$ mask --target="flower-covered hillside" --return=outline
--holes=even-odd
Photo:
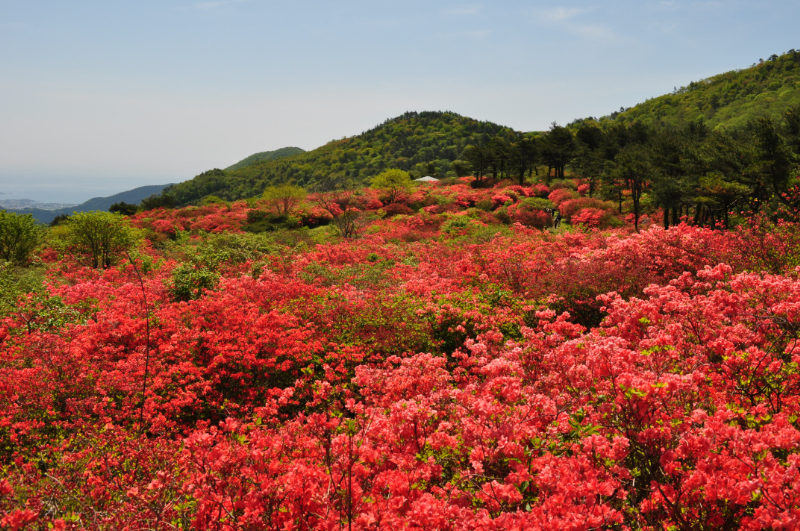
[[[637,233],[615,207],[590,197],[577,185],[474,188],[467,183],[421,187],[387,205],[378,189],[309,199],[287,215],[262,202],[214,203],[189,209],[148,211],[121,221],[129,230],[108,267],[93,268],[72,227],[54,227],[24,269],[3,269],[4,302],[0,335],[0,529],[143,529],[254,530],[287,529],[793,529],[800,526],[800,356],[797,332],[800,327],[799,226],[759,217],[731,232],[683,223],[664,230],[654,209],[647,229]]]

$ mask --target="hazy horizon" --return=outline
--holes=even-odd
[[[748,66],[762,58],[800,46],[796,28],[800,7],[796,2],[701,2],[679,1],[543,2],[505,1],[489,3],[394,1],[287,2],[275,0],[151,1],[133,3],[47,2],[0,2],[0,147],[0,192],[44,202],[79,202],[145,185],[183,181],[214,167],[224,168],[254,153],[295,145],[309,151],[333,139],[355,135],[405,111],[446,110],[526,131],[547,129],[551,122],[567,123],[580,117],[605,115],[702,78]]]

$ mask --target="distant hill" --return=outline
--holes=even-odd
[[[146,198],[152,195],[161,193],[165,189],[171,185],[154,185],[144,186],[106,197],[98,197],[90,199],[76,206],[55,210],[44,210],[35,208],[29,209],[21,209],[13,210],[13,212],[23,214],[31,214],[35,219],[41,223],[49,224],[56,216],[63,214],[71,214],[74,212],[83,212],[100,210],[105,211],[113,204],[119,202],[124,202],[133,204],[137,204]]]
[[[775,55],[749,68],[728,72],[695,82],[662,96],[657,97],[620,112],[614,113],[600,121],[611,120],[625,122],[639,121],[651,124],[680,125],[691,121],[704,120],[709,127],[741,127],[757,116],[766,115],[779,116],[791,106],[800,104],[800,51],[791,50],[782,56]]]
[[[398,168],[427,175],[431,171],[427,164],[432,164],[438,174],[444,176],[451,172],[451,163],[460,158],[466,146],[486,143],[491,137],[502,136],[511,139],[521,134],[507,127],[490,122],[479,121],[450,112],[408,112],[398,117],[390,119],[363,134],[334,141],[314,150],[278,159],[254,163],[234,170],[210,170],[190,180],[173,186],[169,191],[180,205],[196,203],[206,196],[215,195],[227,200],[234,200],[258,195],[268,186],[275,183],[290,182],[303,186],[317,185],[329,180],[347,178],[358,184],[365,184],[373,176],[388,168]]]
[[[261,162],[272,160],[299,154],[306,151],[297,147],[286,147],[273,151],[267,151],[254,154],[226,168],[225,171],[230,171],[235,170]]]

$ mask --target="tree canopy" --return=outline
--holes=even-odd
[[[396,202],[403,194],[412,190],[414,185],[408,172],[395,168],[383,171],[372,179],[372,187],[381,190],[386,203],[390,204]]]
[[[30,214],[24,215],[2,211],[0,213],[0,260],[14,264],[24,264],[35,248],[42,242],[43,234],[43,228],[37,224]]]

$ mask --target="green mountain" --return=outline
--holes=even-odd
[[[787,110],[790,106],[800,104],[800,51],[792,50],[780,56],[776,55],[749,68],[725,73],[692,83],[669,94],[654,98],[633,107],[601,119],[600,121],[633,122],[639,121],[655,125],[679,125],[700,120],[711,128],[721,127],[736,128],[743,126],[756,117],[765,115],[778,116]]]
[[[334,141],[314,150],[278,159],[259,162],[232,170],[210,170],[190,180],[173,186],[168,192],[174,196],[178,205],[192,204],[211,194],[227,200],[233,200],[260,195],[267,186],[275,183],[290,182],[303,186],[311,186],[342,179],[349,179],[355,184],[365,184],[373,176],[388,168],[398,168],[424,175],[435,173],[440,176],[453,175],[452,163],[460,158],[466,146],[483,144],[493,137],[517,138],[520,133],[495,123],[479,121],[450,112],[408,112],[398,117],[390,119],[363,134]]]
[[[254,154],[226,168],[225,171],[230,171],[235,170],[261,162],[277,159],[306,152],[302,149],[297,147],[287,147],[272,151],[267,151]]]
[[[479,121],[450,112],[408,112],[359,135],[331,142],[315,150],[265,160],[257,160],[261,154],[256,154],[225,170],[213,169],[168,189],[178,205],[194,204],[211,195],[227,200],[235,200],[260,195],[268,185],[289,182],[307,187],[345,180],[355,185],[365,185],[371,177],[388,168],[400,168],[420,176],[431,174],[442,176],[454,175],[454,162],[461,159],[466,145],[485,145],[494,136],[516,141],[522,133],[494,123]],[[782,56],[775,55],[749,68],[725,73],[698,82],[600,119],[601,124],[628,124],[639,122],[656,126],[680,126],[701,120],[709,127],[740,128],[759,115],[781,116],[790,106],[800,104],[800,52],[791,50]],[[585,120],[576,120],[572,125],[578,127]],[[540,133],[525,133],[534,137]]]

